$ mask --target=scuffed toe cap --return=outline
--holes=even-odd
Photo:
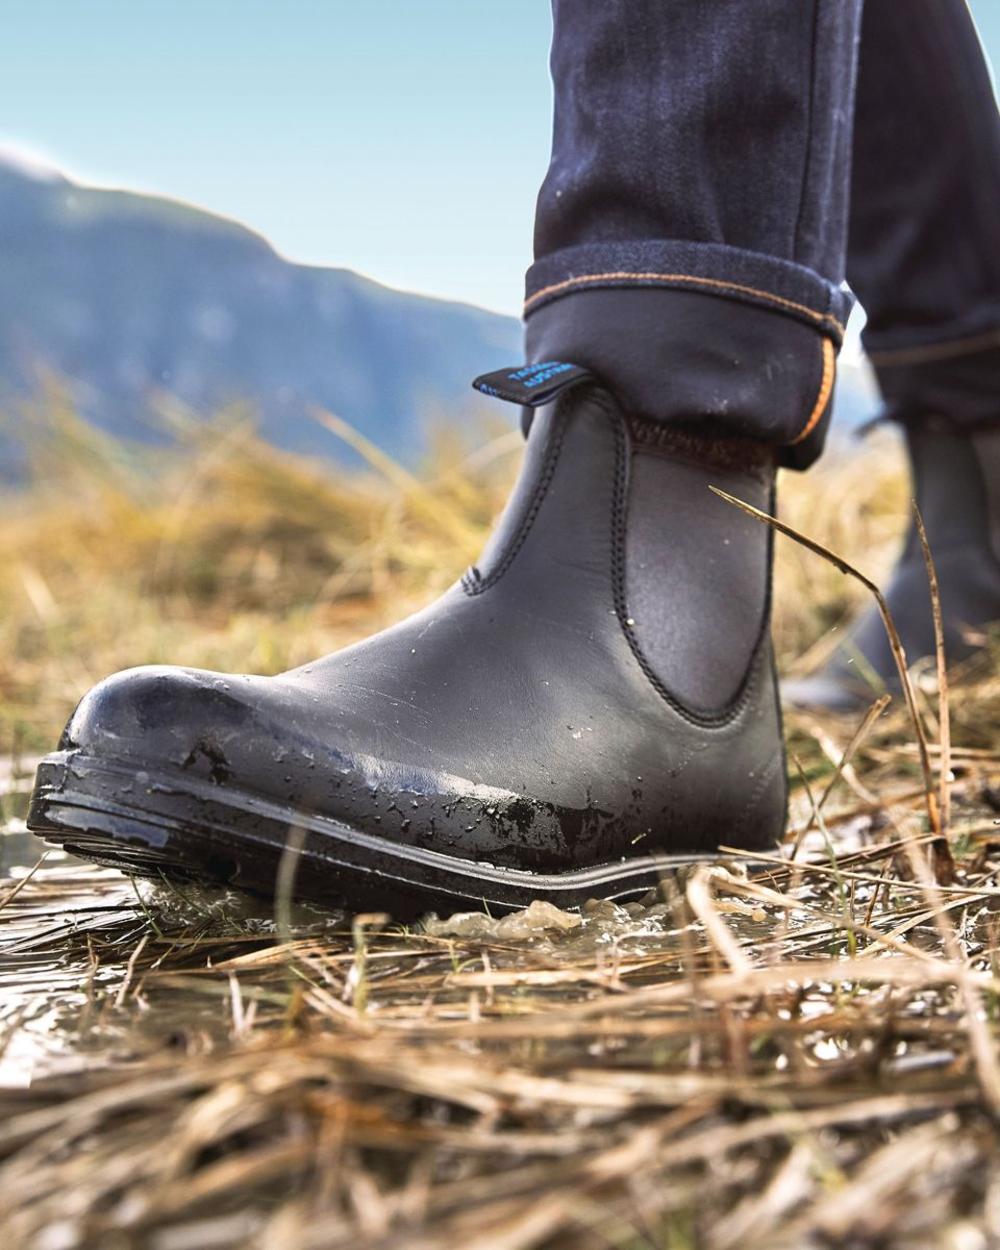
[[[59,747],[138,763],[196,769],[220,781],[226,777],[230,744],[237,739],[245,741],[256,717],[256,687],[267,679],[229,676],[208,671],[165,666],[145,666],[122,671],[99,683],[83,698],[68,723]]]

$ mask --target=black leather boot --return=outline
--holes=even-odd
[[[721,841],[749,849],[771,847],[783,832],[787,791],[769,631],[770,531],[711,494],[710,482],[766,510],[773,491],[772,452],[752,442],[706,447],[648,423],[634,424],[589,374],[571,368],[563,393],[534,416],[519,482],[479,563],[433,605],[375,637],[292,672],[269,678],[160,667],[130,669],[99,684],[81,701],[56,752],[40,765],[28,826],[80,855],[132,869],[219,879],[269,893],[291,829],[302,831],[295,893],[333,905],[385,909],[398,916],[471,905],[510,910],[540,898],[573,907],[596,895],[626,901],[651,888],[670,865],[711,854]]]
[[[992,429],[977,433],[959,433],[926,420],[905,430],[915,494],[937,569],[945,631],[945,649],[949,665],[967,659],[981,647],[985,629],[1000,619],[1000,430]],[[859,619],[826,666],[815,676],[783,684],[784,699],[792,704],[852,712],[884,690],[899,693],[898,672],[879,613],[873,604]],[[916,528],[912,524],[885,593],[909,663],[934,655],[935,643],[931,602],[925,564]]]

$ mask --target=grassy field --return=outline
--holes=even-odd
[[[132,883],[114,873],[52,859],[0,886],[0,1245],[43,1250],[386,1247],[450,1250],[898,1247],[979,1250],[1000,1244],[1000,968],[1000,677],[989,662],[959,677],[948,706],[953,742],[950,821],[933,851],[917,745],[905,708],[889,707],[839,768],[859,723],[797,715],[788,724],[794,787],[789,846],[769,874],[749,876],[736,853],[629,908],[442,918],[405,930],[384,917],[349,917],[261,904],[229,892]],[[268,673],[307,660],[397,618],[442,590],[475,555],[515,471],[519,439],[500,432],[466,453],[442,445],[431,472],[413,477],[373,456],[370,470],[341,474],[273,452],[236,418],[182,431],[180,450],[148,457],[99,438],[54,404],[35,430],[36,487],[4,502],[0,558],[0,752],[15,761],[4,809],[15,833],[23,802],[16,760],[49,748],[78,695],[111,670],[153,660]],[[888,567],[909,507],[895,446],[886,438],[783,483],[782,518],[880,579]],[[776,634],[784,672],[807,668],[867,592],[816,555],[780,538]],[[936,771],[943,712],[927,673],[916,682],[918,705]]]

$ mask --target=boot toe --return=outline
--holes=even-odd
[[[64,750],[80,750],[90,755],[144,764],[155,762],[187,769],[196,766],[216,780],[226,779],[229,742],[246,739],[255,714],[252,690],[261,679],[234,677],[202,670],[163,666],[144,666],[119,672],[96,685],[81,701],[67,724],[60,746]]]

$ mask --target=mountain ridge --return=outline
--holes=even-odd
[[[239,221],[166,196],[82,185],[55,169],[28,168],[0,156],[0,406],[17,411],[53,376],[67,387],[72,404],[89,421],[113,435],[153,443],[168,438],[157,412],[165,394],[205,418],[236,403],[250,408],[263,438],[286,450],[354,463],[357,457],[309,416],[316,407],[334,411],[394,458],[412,466],[425,452],[429,418],[453,424],[485,414],[514,423],[516,412],[481,399],[469,388],[472,377],[522,359],[519,321],[470,305],[394,289],[347,268],[303,264],[287,259],[261,234]],[[876,402],[865,367],[843,361],[838,384],[839,428],[848,429],[871,415]],[[17,477],[17,455],[0,443],[0,476]]]
[[[81,414],[112,434],[150,436],[144,420],[159,394],[167,390],[194,412],[207,414],[236,401],[252,405],[264,437],[289,450],[337,456],[328,436],[307,415],[314,406],[334,410],[390,453],[410,463],[423,452],[426,418],[433,413],[471,414],[485,407],[468,385],[474,375],[520,357],[520,328],[516,320],[470,306],[392,289],[346,268],[302,265],[282,257],[264,237],[241,223],[165,197],[87,187],[56,173],[41,178],[0,160],[0,375],[0,396],[8,405],[34,394],[45,372],[64,380]]]

